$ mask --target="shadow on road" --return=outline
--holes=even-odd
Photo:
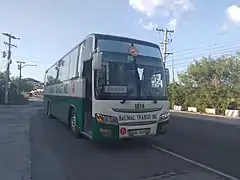
[[[118,140],[100,141],[93,141],[85,136],[79,139],[75,138],[72,134],[71,130],[66,126],[66,124],[56,118],[50,119],[49,120],[47,116],[43,116],[45,117],[44,119],[51,121],[51,124],[56,127],[60,126],[62,126],[58,128],[61,128],[68,133],[71,137],[72,135],[71,139],[77,141],[77,143],[83,143],[88,146],[89,146],[97,151],[102,152],[122,152],[126,151],[126,152],[139,150],[147,148],[146,147],[142,142],[137,140],[138,139],[128,139]]]
[[[146,147],[142,145],[144,144],[134,139],[126,139],[124,140],[113,141],[103,142],[97,142],[91,141],[91,144],[96,150],[101,151],[121,152],[127,151],[126,152],[139,150],[140,149],[145,149]]]

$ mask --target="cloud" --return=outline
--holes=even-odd
[[[176,18],[174,18],[170,20],[167,26],[169,29],[176,29],[177,25],[177,23],[178,23]]]
[[[142,19],[140,18],[138,22],[139,26],[140,25],[145,29],[151,31],[155,31],[157,27],[157,24],[150,21],[146,24],[144,24]]]
[[[177,25],[181,15],[186,12],[193,9],[193,5],[191,1],[192,0],[129,0],[129,5],[137,11],[142,13],[148,17],[149,18],[153,18],[157,16],[161,16],[169,18],[170,20],[167,26],[174,28],[176,28]],[[154,25],[154,23],[151,24]]]
[[[147,30],[156,30],[157,26],[158,25],[152,22],[147,23],[149,24],[143,25],[143,29],[144,28]]]
[[[240,6],[234,5],[232,5],[228,7],[226,11],[226,12],[228,19],[229,20],[233,23],[237,25],[240,25]]]
[[[220,28],[220,30],[224,30],[222,31],[227,32],[229,29],[229,23],[225,22]]]

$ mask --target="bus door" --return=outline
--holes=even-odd
[[[85,93],[84,110],[84,132],[88,133],[89,134],[91,133],[92,123],[92,61],[90,60],[84,62],[83,70],[83,74],[85,78]]]

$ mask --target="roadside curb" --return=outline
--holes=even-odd
[[[240,125],[240,118],[235,118],[223,116],[219,116],[209,115],[197,113],[191,113],[178,111],[174,111],[170,110],[170,115],[173,117],[180,117],[185,118],[198,120],[203,121],[210,121],[219,123],[228,124],[236,125]]]
[[[26,105],[0,105],[0,108],[20,108],[27,107],[30,105],[28,104]]]
[[[197,112],[199,113],[190,112],[182,111],[170,110],[170,112],[177,113],[186,114],[200,116],[212,117],[217,118],[223,118],[233,120],[240,120],[240,117],[232,117],[221,115],[214,115],[202,113]]]

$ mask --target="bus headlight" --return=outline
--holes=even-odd
[[[166,113],[159,116],[159,121],[161,121],[166,120],[170,118],[170,113]]]
[[[112,116],[104,115],[96,113],[95,115],[96,119],[99,123],[112,124],[116,125],[117,123],[118,125],[118,119],[116,117]]]

